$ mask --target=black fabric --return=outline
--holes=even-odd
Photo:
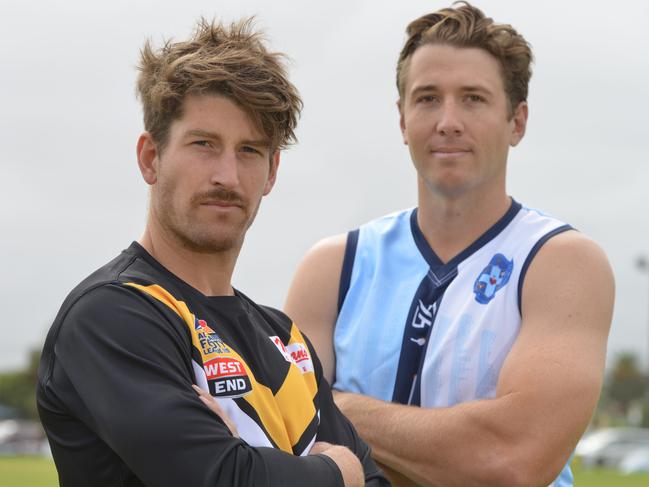
[[[334,462],[322,455],[299,457],[274,448],[252,447],[242,440],[233,437],[223,423],[201,403],[193,389],[192,344],[187,326],[170,307],[125,283],[158,284],[189,307],[196,316],[206,317],[222,326],[214,330],[243,357],[259,382],[274,391],[280,387],[289,365],[266,354],[270,334],[286,339],[290,334],[291,320],[281,312],[256,305],[242,294],[226,297],[206,297],[167,271],[135,243],[118,257],[83,281],[66,299],[48,334],[40,364],[37,397],[39,413],[50,443],[62,487],[145,486],[303,486],[307,481],[311,487],[343,485],[341,474]],[[320,412],[317,440],[346,445],[362,460],[368,486],[390,485],[370,457],[369,449],[336,407],[314,351],[309,343],[318,387],[313,403]]]

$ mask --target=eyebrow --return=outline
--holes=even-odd
[[[481,85],[468,85],[463,87],[462,86],[462,91],[469,92],[480,92],[491,95],[492,91],[486,87]]]
[[[198,129],[193,129],[195,130],[189,130],[185,132],[184,136],[187,137],[193,136],[200,137],[208,138],[212,139],[216,139],[220,138],[218,134]]]
[[[493,92],[484,86],[480,85],[466,85],[461,87],[461,92],[480,92],[491,95]],[[412,97],[420,93],[425,92],[423,93],[440,91],[437,85],[431,84],[419,86],[410,92]]]
[[[216,140],[222,138],[216,133],[215,133],[198,129],[189,130],[185,133],[185,137],[199,137]],[[269,139],[247,139],[240,142],[244,145],[248,145],[260,147],[270,147],[271,143]]]

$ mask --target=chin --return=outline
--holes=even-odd
[[[226,252],[239,249],[243,243],[245,231],[237,232],[232,232],[228,235],[221,232],[217,234],[210,234],[206,232],[189,232],[175,231],[176,236],[183,247],[193,252],[206,254]]]
[[[462,195],[469,190],[470,190],[471,186],[470,182],[461,178],[444,178],[431,181],[425,181],[426,187],[433,193],[447,197],[457,197]]]

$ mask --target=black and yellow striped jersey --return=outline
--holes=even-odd
[[[135,242],[126,251],[82,282],[66,299],[48,335],[39,368],[38,407],[63,487],[91,486],[303,486],[307,481],[311,487],[343,485],[339,470],[327,456],[307,454],[315,440],[350,446],[363,463],[368,485],[389,485],[370,457],[369,450],[336,407],[312,346],[286,315],[274,309],[258,305],[237,291],[234,296],[205,296],[166,270]],[[236,424],[241,439],[234,438],[221,420],[199,402],[191,383],[207,389]]]

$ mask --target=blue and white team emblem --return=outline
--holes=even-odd
[[[499,253],[494,255],[489,263],[482,272],[475,282],[473,291],[476,296],[476,301],[482,304],[488,304],[490,300],[494,297],[497,291],[506,285],[513,270],[513,260],[509,260],[503,255]]]

